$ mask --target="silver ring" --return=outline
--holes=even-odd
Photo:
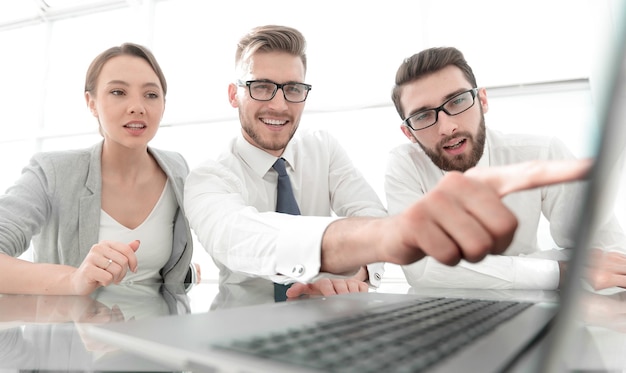
[[[107,265],[102,269],[105,269],[106,270],[111,264],[112,263],[112,259],[108,259]]]

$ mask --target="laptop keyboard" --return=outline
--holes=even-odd
[[[427,298],[383,306],[358,315],[270,334],[232,341],[219,347],[324,372],[420,372],[435,364],[531,305],[527,302],[445,298]]]

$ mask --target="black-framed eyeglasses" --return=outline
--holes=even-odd
[[[247,86],[249,91],[250,97],[259,101],[269,101],[273,99],[278,89],[283,90],[283,95],[286,101],[294,103],[299,103],[305,101],[312,86],[308,84],[292,82],[281,84],[266,80],[250,80],[244,82],[238,79],[237,85],[241,87]]]
[[[438,115],[441,110],[450,116],[454,116],[463,113],[474,105],[478,90],[478,88],[474,88],[460,93],[447,100],[439,107],[420,111],[411,115],[404,120],[403,123],[414,131],[425,129],[432,126],[438,122]]]

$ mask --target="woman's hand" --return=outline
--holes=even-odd
[[[128,244],[111,241],[101,241],[93,246],[77,270],[71,275],[70,282],[76,294],[84,295],[89,294],[99,287],[121,282],[128,270],[136,273],[137,267],[137,260],[135,252],[139,247],[140,241],[136,240]]]

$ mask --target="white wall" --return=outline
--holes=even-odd
[[[307,82],[314,85],[301,126],[326,127],[340,139],[355,162],[384,200],[382,177],[388,149],[406,140],[398,129],[399,121],[389,97],[396,68],[403,58],[429,46],[452,45],[464,51],[477,76],[479,86],[487,86],[491,103],[486,125],[505,131],[549,134],[561,137],[581,156],[592,153],[595,121],[594,104],[596,82],[602,74],[601,49],[606,36],[618,21],[615,15],[619,0],[530,0],[519,2],[488,0],[469,2],[462,0],[335,1],[321,0],[314,4],[325,12],[312,12],[307,5],[284,0],[262,2],[249,0],[216,3],[202,0],[145,0],[117,9],[18,28],[1,27],[11,9],[0,11],[0,47],[4,52],[0,65],[0,190],[11,184],[34,151],[83,147],[98,141],[97,125],[85,106],[83,96],[84,73],[90,60],[103,49],[127,40],[149,45],[158,57],[168,79],[169,91],[163,127],[151,145],[181,151],[192,167],[207,157],[215,157],[228,139],[239,130],[235,112],[227,103],[227,84],[232,78],[235,42],[249,28],[260,24],[277,23],[298,27],[308,39],[309,67]],[[555,87],[550,82],[573,80],[588,81],[592,84],[567,84],[556,90],[528,89],[532,86]],[[213,268],[207,254],[197,245],[196,259]],[[212,268],[204,271],[206,277],[217,277]],[[615,201],[624,207],[623,193]]]

